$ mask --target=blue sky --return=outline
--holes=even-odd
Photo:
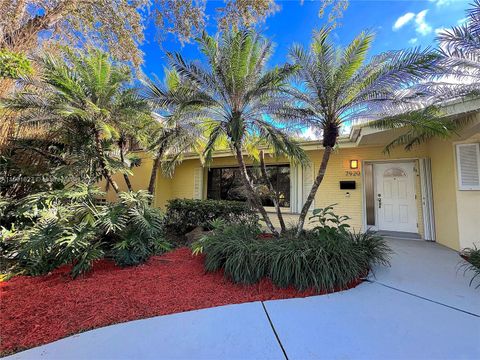
[[[371,54],[381,53],[387,50],[400,49],[415,46],[433,46],[436,33],[439,29],[456,25],[466,17],[465,11],[469,6],[469,0],[425,0],[421,1],[409,0],[350,0],[350,5],[334,34],[337,43],[345,45],[357,34],[361,31],[367,29],[374,31],[376,35]],[[260,27],[261,31],[276,44],[276,51],[269,64],[278,64],[286,61],[289,48],[294,43],[309,44],[313,30],[325,24],[326,19],[317,17],[320,1],[311,1],[305,0],[303,6],[299,0],[276,1],[281,6],[281,10],[269,18]],[[146,43],[141,47],[145,53],[145,63],[143,69],[146,75],[150,76],[154,73],[163,79],[163,68],[166,63],[164,53],[154,38],[155,30],[153,26],[149,26],[146,31]],[[191,60],[201,58],[194,44],[187,44],[183,46],[171,36],[168,36],[162,45],[165,50],[174,51],[181,51],[186,58]],[[207,13],[211,18],[207,29],[211,34],[216,31],[215,16],[215,8],[221,6],[224,1],[207,1]]]

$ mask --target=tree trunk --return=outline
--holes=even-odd
[[[58,3],[56,6],[46,11],[41,15],[37,15],[27,21],[18,28],[11,29],[3,35],[3,37],[0,41],[0,45],[8,48],[14,51],[22,51],[29,50],[36,46],[38,35],[42,30],[47,30],[53,27],[68,15],[73,9],[81,4],[81,1],[75,0],[67,0]],[[11,24],[16,27],[18,23]]]
[[[237,162],[238,162],[242,180],[247,191],[247,195],[250,199],[252,203],[257,209],[260,213],[267,226],[274,236],[278,236],[279,235],[277,231],[273,225],[266,211],[256,195],[253,187],[250,181],[247,171],[246,166],[244,162],[241,147],[241,145],[236,144],[234,145],[236,152]]]
[[[119,188],[115,181],[113,179],[107,168],[104,155],[103,149],[101,143],[99,130],[95,129],[94,128],[95,146],[99,160],[103,175],[107,181],[107,182],[111,184],[116,193],[119,193]]]
[[[331,146],[326,146],[323,155],[321,165],[306,201],[302,208],[298,222],[297,227],[296,237],[300,236],[303,230],[305,219],[309,209],[313,201],[317,191],[320,185],[323,180],[331,153],[333,149]]]
[[[272,195],[272,200],[273,200],[277,215],[280,224],[281,230],[282,233],[286,231],[286,228],[282,213],[279,205],[278,196],[274,189],[272,184],[268,176],[264,159],[264,150],[260,151],[260,166],[262,175],[267,185],[269,190]]]
[[[161,159],[159,154],[157,154],[153,161],[151,174],[148,188],[148,192],[153,196],[155,191],[155,185],[158,169],[160,165],[160,159]]]
[[[124,155],[124,139],[122,138],[121,137],[119,141],[120,157],[122,164],[125,164]],[[130,181],[128,174],[125,174],[124,172],[123,176],[128,189],[131,193],[133,190],[133,188]]]

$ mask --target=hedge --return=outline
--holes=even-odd
[[[207,229],[211,229],[211,222],[220,220],[228,224],[240,224],[249,225],[258,223],[258,214],[248,204],[244,202],[217,200],[175,199],[168,201],[166,215],[166,225],[175,232],[180,234],[184,234],[199,226]]]

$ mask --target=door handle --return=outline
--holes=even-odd
[[[381,196],[382,195],[378,194],[378,199],[377,197],[378,203],[378,208],[380,209],[382,207],[382,203]]]

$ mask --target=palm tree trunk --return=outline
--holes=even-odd
[[[116,193],[119,193],[119,188],[115,181],[113,179],[107,168],[104,155],[103,149],[101,143],[99,130],[95,129],[94,128],[95,145],[95,149],[96,149],[102,171],[103,176],[106,178],[107,182],[111,184]]]
[[[160,155],[157,155],[154,159],[153,161],[150,179],[148,188],[148,192],[153,196],[155,191],[155,185],[158,169],[160,165]]]
[[[241,147],[241,145],[234,145],[236,151],[236,155],[237,161],[239,165],[241,176],[243,182],[245,187],[246,187],[247,195],[250,199],[253,205],[257,208],[270,231],[276,236],[279,235],[277,231],[273,225],[266,211],[261,203],[257,197],[254,190],[249,178],[247,171],[246,166],[244,162]]]
[[[268,176],[264,159],[264,150],[260,151],[260,166],[262,175],[268,187],[271,194],[272,194],[272,198],[280,225],[282,233],[286,231],[286,228],[282,213],[279,205],[278,196],[274,189],[272,184]]]
[[[118,141],[120,152],[120,157],[122,164],[125,164],[124,155],[124,139],[122,138],[120,138],[119,143]],[[132,192],[133,190],[128,174],[125,174],[124,172],[123,176],[129,192]]]
[[[305,219],[309,209],[313,201],[317,191],[320,185],[323,180],[326,170],[330,156],[333,149],[331,146],[326,146],[323,155],[321,164],[309,194],[303,207],[300,214],[297,226],[296,238],[300,236],[303,230]]]

